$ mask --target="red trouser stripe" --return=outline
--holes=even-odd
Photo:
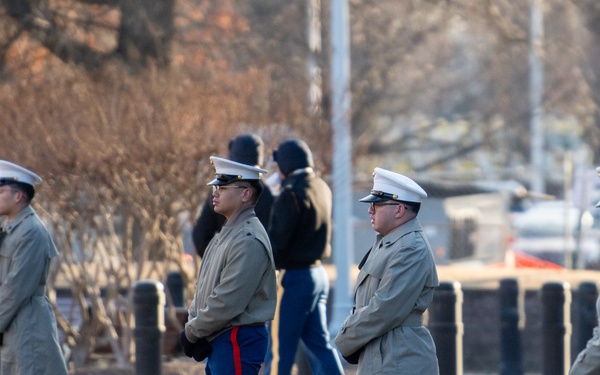
[[[237,342],[237,334],[239,327],[238,328],[237,326],[232,329],[230,338],[232,344],[233,358],[235,370],[235,375],[242,375],[242,364],[241,357],[240,348]]]

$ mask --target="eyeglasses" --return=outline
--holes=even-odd
[[[371,202],[370,205],[371,210],[374,212],[376,212],[376,207],[387,206],[398,206],[401,204],[399,203],[383,203]]]
[[[212,188],[213,193],[216,192],[220,192],[224,191],[228,189],[240,188],[241,189],[247,189],[250,187],[246,186],[230,185],[213,185]]]

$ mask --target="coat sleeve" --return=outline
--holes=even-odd
[[[363,306],[359,306],[354,313],[345,320],[335,340],[337,347],[344,356],[351,355],[373,339],[382,336],[401,324],[415,308],[418,299],[425,286],[430,269],[428,258],[424,256],[422,249],[406,248],[401,252],[396,253],[385,266],[380,268],[384,271],[380,274],[376,271],[363,268],[363,271],[371,273],[362,283],[367,284],[372,283],[374,279],[379,279],[376,288],[369,299]],[[357,288],[369,288],[360,284]]]

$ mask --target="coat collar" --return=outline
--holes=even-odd
[[[240,210],[230,221],[227,221],[224,225],[224,227],[233,227],[251,217],[255,216],[254,207],[255,206],[253,206]]]
[[[421,225],[417,218],[411,220],[398,227],[386,236],[378,235],[375,245],[381,248],[385,248],[391,246],[399,240],[404,236],[409,233],[417,231],[422,231]],[[355,292],[356,294],[356,289],[364,280],[368,275],[368,273],[361,270],[358,275],[356,283]],[[368,257],[363,261],[367,262],[369,257],[373,256],[375,249],[371,248],[369,251],[370,253]]]
[[[377,241],[382,243],[382,247],[386,247],[391,245],[398,241],[402,237],[411,232],[422,231],[421,225],[417,218],[415,218],[399,226],[387,235],[385,236],[377,235]]]
[[[27,217],[31,215],[35,214],[35,212],[32,207],[29,205],[22,210],[11,220],[4,223],[4,228],[3,226],[4,231],[8,232],[9,233],[16,227]]]

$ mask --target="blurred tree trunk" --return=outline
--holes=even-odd
[[[28,15],[32,13],[31,7],[29,1],[25,0],[1,0],[0,4],[4,6],[8,15],[14,18],[21,19]]]
[[[120,0],[119,5],[121,12],[121,21],[119,32],[117,52],[130,64],[146,66],[149,61],[155,60],[160,67],[169,66],[171,45],[173,36],[173,18],[174,0],[140,0],[136,1],[126,0]]]
[[[115,6],[121,11],[121,22],[118,28],[117,47],[115,51],[99,52],[84,41],[78,40],[73,36],[72,26],[66,25],[64,15],[48,11],[48,0],[0,0],[0,4],[5,8],[6,14],[18,23],[20,32],[29,32],[32,36],[63,61],[83,65],[89,68],[101,66],[115,53],[120,56],[129,64],[136,66],[147,66],[149,62],[155,61],[159,67],[169,66],[172,41],[174,34],[173,26],[174,8],[174,0],[79,0],[79,3],[99,5]],[[76,27],[80,27],[84,30],[93,24],[93,17],[86,14],[78,14],[79,18],[74,21]]]

